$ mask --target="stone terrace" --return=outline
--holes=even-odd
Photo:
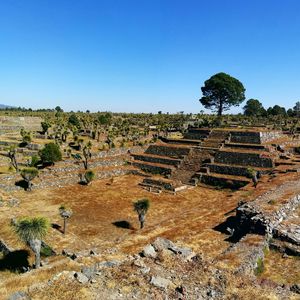
[[[8,132],[14,132],[18,131],[18,133],[22,127],[26,130],[39,131],[41,130],[41,123],[42,119],[38,117],[18,117],[4,116],[0,116],[0,134],[2,134]]]
[[[281,160],[283,154],[278,152],[276,146],[272,142],[282,138],[283,134],[279,131],[216,129],[208,129],[190,128],[182,139],[175,139],[161,138],[162,142],[150,146],[145,152],[134,155],[133,165],[138,167],[147,172],[163,175],[175,180],[180,181],[184,184],[195,184],[199,181],[206,184],[225,186],[236,188],[242,187],[252,181],[248,178],[249,168],[259,171],[261,175],[272,172],[276,166],[287,165],[291,166],[296,165],[295,161],[289,160]]]

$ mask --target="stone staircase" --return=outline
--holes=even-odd
[[[229,131],[217,130],[212,130],[209,134],[203,141],[200,146],[202,148],[207,149],[217,150],[222,147],[224,143],[229,137],[230,133]]]

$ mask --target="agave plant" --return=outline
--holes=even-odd
[[[27,244],[34,253],[35,257],[35,268],[39,268],[41,263],[40,256],[41,246],[42,240],[46,235],[48,231],[49,227],[49,223],[47,219],[43,217],[35,217],[31,218],[23,218],[18,221],[13,222],[12,226],[19,237],[23,242]]]
[[[32,184],[31,182],[38,174],[38,169],[34,167],[28,167],[21,170],[21,175],[23,179],[27,182],[27,190],[30,191],[31,191]]]
[[[150,206],[150,202],[148,199],[144,198],[144,199],[137,200],[137,201],[133,203],[134,208],[134,212],[135,210],[137,212],[140,224],[140,228],[142,229],[144,227],[145,217],[148,210]]]
[[[61,217],[62,217],[64,221],[63,230],[63,234],[67,233],[66,232],[66,226],[67,220],[71,217],[73,213],[72,210],[63,204],[59,207],[59,213]]]

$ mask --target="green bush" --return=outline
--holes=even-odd
[[[61,153],[59,145],[58,145],[54,143],[48,143],[50,144],[46,144],[44,148],[39,152],[39,154],[44,165],[45,164],[47,163],[54,164],[54,162],[60,161],[62,158],[62,153]]]
[[[80,128],[80,122],[77,116],[75,115],[77,114],[71,114],[68,120],[68,123],[73,125],[77,127],[78,128]]]
[[[32,156],[30,164],[30,167],[36,167],[38,164],[40,160],[39,156],[35,155],[33,156]]]
[[[43,245],[41,248],[41,249],[40,253],[42,257],[48,257],[53,255],[53,250],[50,246],[46,245]]]

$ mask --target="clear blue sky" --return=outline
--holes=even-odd
[[[212,1],[192,0],[8,0],[0,2],[0,103],[36,108],[61,106],[64,110],[74,110],[144,112],[170,111],[199,112],[202,108],[198,100],[201,96],[201,87],[204,81],[217,72],[225,72],[239,79],[245,85],[247,98],[256,98],[262,101],[265,107],[277,104],[291,108],[300,98],[300,0],[216,0]]]

